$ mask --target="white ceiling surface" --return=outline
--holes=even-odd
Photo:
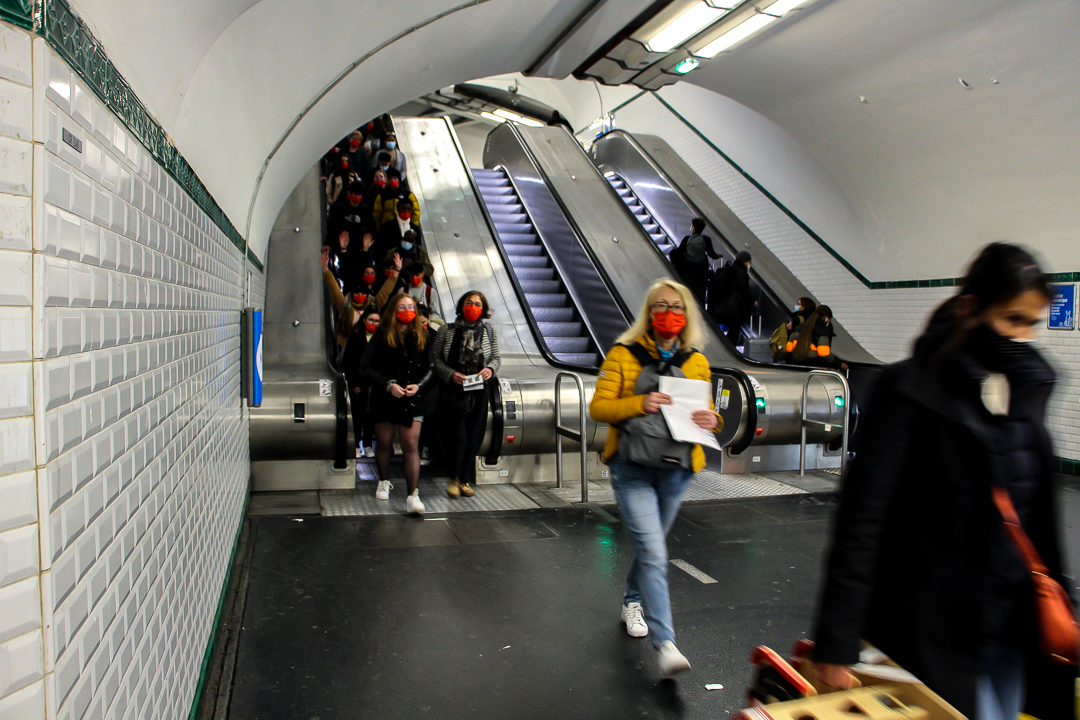
[[[470,83],[506,90],[516,86],[519,95],[541,102],[559,111],[576,131],[586,127],[621,103],[640,93],[640,89],[634,86],[604,87],[589,81],[581,81],[571,78],[560,80],[525,76],[519,73],[511,73],[474,80]]]
[[[797,157],[811,154],[827,177],[816,178],[825,194],[806,192],[783,166],[760,164],[745,129],[731,128],[729,141],[741,136],[743,143],[717,143],[872,280],[911,279],[957,275],[976,248],[994,239],[1016,240],[1037,248],[1056,272],[1080,270],[1076,249],[1080,232],[1080,56],[1080,4],[1072,0],[981,0],[969,2],[844,0],[819,0],[729,54],[696,70],[689,81],[738,101],[777,124],[801,146],[789,148],[796,165],[811,166]],[[661,91],[664,98],[681,98],[677,108],[694,124],[708,124],[712,107],[727,102],[681,85]],[[830,188],[840,188],[846,207],[826,207],[822,201]],[[767,141],[784,144],[781,134],[758,122]]]
[[[366,6],[345,0],[298,1],[294,0],[225,0],[177,3],[169,0],[76,0],[75,7],[104,45],[109,56],[162,126],[259,257],[264,259],[270,230],[284,199],[327,147],[365,119],[435,89],[479,77],[521,70],[533,62],[586,6],[589,0],[491,0],[478,4],[457,0],[417,0],[404,4]],[[300,112],[348,66],[389,39],[440,14],[461,6],[459,10],[426,25],[376,53],[328,92],[289,135],[268,166],[253,204],[252,197],[261,167]]]

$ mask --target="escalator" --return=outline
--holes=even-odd
[[[671,251],[676,248],[677,244],[640,201],[632,188],[616,172],[605,173],[605,177],[613,188],[642,227],[665,256],[670,256]]]
[[[472,169],[475,179],[509,261],[510,268],[524,293],[529,310],[534,317],[544,343],[556,359],[571,365],[595,368],[600,364],[601,357],[595,343],[586,330],[581,314],[574,305],[565,283],[558,277],[556,268],[516,190],[504,170]]]

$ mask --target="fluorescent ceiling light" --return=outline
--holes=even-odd
[[[700,63],[696,60],[692,58],[687,58],[674,67],[674,71],[679,74],[686,74],[697,68]]]
[[[484,118],[497,123],[502,123],[506,122],[506,119],[489,112],[484,111],[479,114]]]
[[[504,109],[498,109],[494,111],[494,115],[497,116],[503,120],[507,120],[533,127],[543,127],[544,124],[534,119],[518,115]]]
[[[801,5],[808,0],[779,0],[762,11],[776,16],[781,16]]]
[[[711,7],[703,2],[697,2],[672,20],[644,43],[650,52],[668,52],[716,21],[729,12],[728,8]]]
[[[755,14],[699,50],[695,54],[702,57],[712,58],[776,20],[775,16],[764,14]]]

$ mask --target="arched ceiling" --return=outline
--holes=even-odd
[[[918,265],[905,262],[899,275],[889,270],[894,254],[924,251],[966,257],[971,245],[1002,236],[1026,241],[1055,256],[1064,254],[1080,228],[1074,198],[1080,190],[1080,94],[1075,90],[1080,79],[1080,5],[1073,0],[818,0],[691,74],[686,81],[740,103],[781,128],[818,164],[844,195],[859,229],[848,240],[854,261],[879,279],[901,279]],[[75,0],[74,4],[148,108],[157,117],[258,256],[264,257],[270,228],[284,199],[326,146],[365,119],[446,85],[526,70],[570,27],[595,0],[421,0],[393,4],[334,0],[226,0],[178,3],[159,0]],[[601,104],[573,83],[533,80],[531,92],[579,124],[593,118]],[[608,0],[600,4],[604,34],[631,21],[645,0]],[[571,67],[604,41],[591,25],[586,42],[575,36],[560,53],[561,67]],[[603,90],[605,110],[626,92]],[[708,98],[696,109],[703,126],[709,114]],[[813,216],[817,210],[810,201],[796,213]],[[694,123],[693,107],[683,113]]]

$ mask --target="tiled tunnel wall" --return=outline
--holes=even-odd
[[[0,23],[0,411],[0,718],[182,718],[189,713],[246,498],[249,471],[247,420],[240,397],[240,314],[246,292],[260,306],[265,293],[262,275],[41,38]]]
[[[733,211],[806,286],[819,302],[827,302],[851,334],[878,358],[890,362],[905,358],[933,308],[950,296],[953,288],[869,289],[845,267],[653,95],[646,93],[616,111],[616,126],[631,133],[657,135],[665,140]],[[1046,331],[1038,344],[1059,373],[1059,381],[1049,409],[1048,421],[1054,436],[1056,453],[1063,458],[1080,461],[1080,332]],[[1074,272],[1080,269],[1080,260],[1075,268],[1047,268],[1052,272]],[[872,280],[907,280],[912,278],[872,278]]]

